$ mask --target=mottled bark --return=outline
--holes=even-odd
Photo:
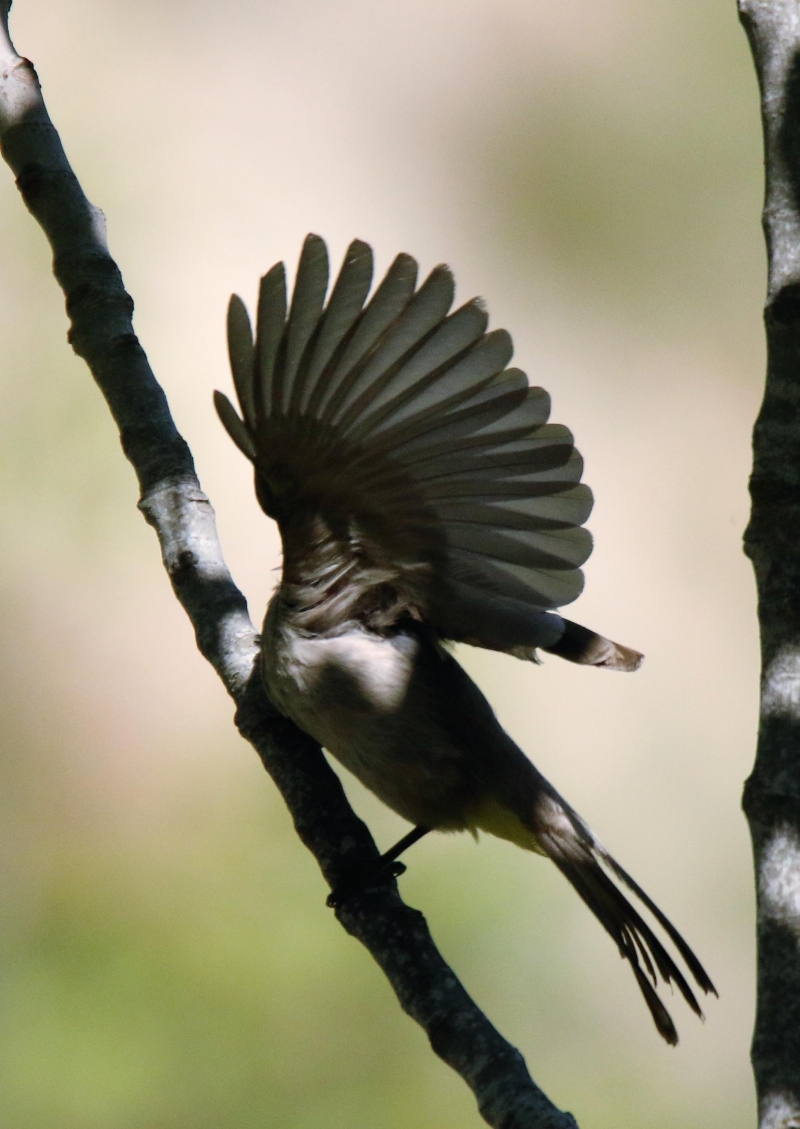
[[[758,1092],[760,1129],[800,1128],[800,0],[740,0],[739,13],[751,45],[760,83],[765,156],[766,186],[763,221],[768,253],[768,289],[765,311],[768,357],[765,396],[754,430],[754,466],[751,481],[752,510],[744,548],[753,563],[757,580],[762,654],[761,712],[756,763],[744,791],[744,807],[752,834],[758,899],[758,999],[752,1058]]]
[[[123,449],[140,479],[142,512],[158,534],[164,563],[177,596],[192,621],[201,653],[212,663],[236,703],[238,728],[255,748],[286,801],[302,841],[313,852],[328,883],[334,886],[352,862],[378,858],[378,851],[367,828],[350,809],[340,783],[316,743],[277,713],[263,693],[257,667],[257,641],[244,599],[227,571],[217,537],[213,511],[198,482],[190,451],[174,425],[166,400],[131,326],[133,305],[107,247],[103,214],[89,203],[72,171],[44,105],[32,65],[17,55],[7,35],[8,0],[0,0],[0,151],[14,173],[26,204],[43,228],[52,247],[54,272],[65,294],[72,347],[86,361],[119,427]],[[404,1010],[424,1028],[435,1052],[461,1075],[474,1092],[483,1118],[497,1129],[576,1129],[574,1118],[556,1108],[530,1078],[521,1054],[502,1038],[471,999],[437,951],[421,913],[404,905],[393,883],[356,893],[336,912],[344,928],[364,944],[386,974]]]

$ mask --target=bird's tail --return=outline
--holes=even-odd
[[[548,787],[539,796],[534,819],[536,840],[540,850],[551,858],[617,945],[621,956],[629,962],[658,1031],[669,1044],[675,1045],[679,1039],[672,1018],[656,992],[660,981],[675,985],[691,1009],[702,1019],[702,1011],[686,978],[673,957],[648,923],[620,889],[620,884],[633,894],[666,934],[702,992],[717,994],[713,984],[696,956],[678,931],[644,891],[601,845],[590,829],[559,795]]]

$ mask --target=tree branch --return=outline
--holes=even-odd
[[[300,838],[315,856],[328,883],[333,886],[353,861],[378,858],[378,851],[366,826],[352,812],[338,779],[314,741],[277,713],[262,690],[257,661],[257,639],[244,598],[226,569],[216,532],[212,507],[200,487],[189,448],[176,429],[165,398],[132,328],[133,303],[107,247],[103,214],[85,198],[47,113],[32,64],[17,55],[8,35],[9,0],[0,0],[0,151],[13,172],[26,205],[45,232],[52,248],[54,273],[65,294],[72,348],[87,362],[119,428],[123,450],[137,473],[141,490],[140,509],[159,537],[164,564],[177,596],[193,623],[200,651],[212,663],[238,707],[236,719],[240,732],[255,748],[288,805]],[[503,1039],[472,1000],[437,951],[422,914],[403,904],[394,884],[353,895],[336,913],[344,928],[364,944],[386,974],[404,1010],[424,1028],[436,1053],[461,1075],[474,1092],[483,1118],[497,1129],[576,1129],[574,1118],[556,1108],[530,1078],[521,1054]]]
[[[765,158],[766,188],[763,221],[768,253],[768,287],[765,315],[768,357],[765,396],[754,430],[754,466],[750,484],[752,509],[744,547],[754,566],[758,588],[762,657],[761,714],[755,767],[745,786],[743,805],[752,834],[758,901],[758,1001],[752,1055],[758,1093],[760,1129],[788,1129],[800,1126],[800,787],[800,4],[795,0],[739,0],[739,13],[751,46],[760,84]]]

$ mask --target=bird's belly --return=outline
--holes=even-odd
[[[387,638],[358,630],[341,636],[310,638],[284,633],[267,652],[264,668],[267,691],[279,709],[318,741],[382,801],[412,823],[452,830],[466,827],[469,786],[458,751],[452,748],[435,724],[426,724],[412,692],[413,670],[417,641],[409,637]]]

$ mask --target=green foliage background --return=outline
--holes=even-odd
[[[440,837],[415,847],[402,890],[427,915],[442,949],[486,1012],[524,1052],[539,1083],[587,1129],[741,1129],[754,1117],[747,1053],[752,1019],[752,891],[740,789],[753,755],[757,700],[757,656],[753,585],[738,543],[747,515],[749,436],[763,379],[758,92],[732,0],[493,0],[240,0],[224,5],[118,0],[17,0],[11,18],[18,49],[36,62],[53,118],[90,197],[107,212],[111,246],[137,303],[136,325],[216,507],[228,560],[259,619],[279,564],[276,537],[254,503],[247,469],[212,417],[211,388],[227,386],[222,311],[233,288],[252,300],[258,275],[279,257],[294,260],[306,230],[324,233],[337,260],[354,234],[373,242],[382,270],[399,249],[454,266],[461,296],[486,295],[494,324],[513,331],[519,364],[553,393],[554,417],[573,427],[596,495],[596,549],[574,617],[649,654],[642,672],[629,679],[549,661],[540,668],[465,649],[462,657],[516,737],[697,947],[722,993],[702,1027],[675,1002],[683,1041],[675,1052],[659,1043],[630,977],[596,924],[551,867],[502,843]],[[0,463],[3,757],[0,761],[0,1124],[6,1129],[397,1129],[464,1129],[481,1124],[468,1091],[432,1055],[365,954],[333,922],[321,880],[251,751],[233,733],[230,702],[201,658],[161,571],[155,540],[135,510],[136,488],[101,400],[64,340],[66,322],[43,242],[7,176],[0,175]],[[403,824],[348,780],[354,803],[386,845]]]

